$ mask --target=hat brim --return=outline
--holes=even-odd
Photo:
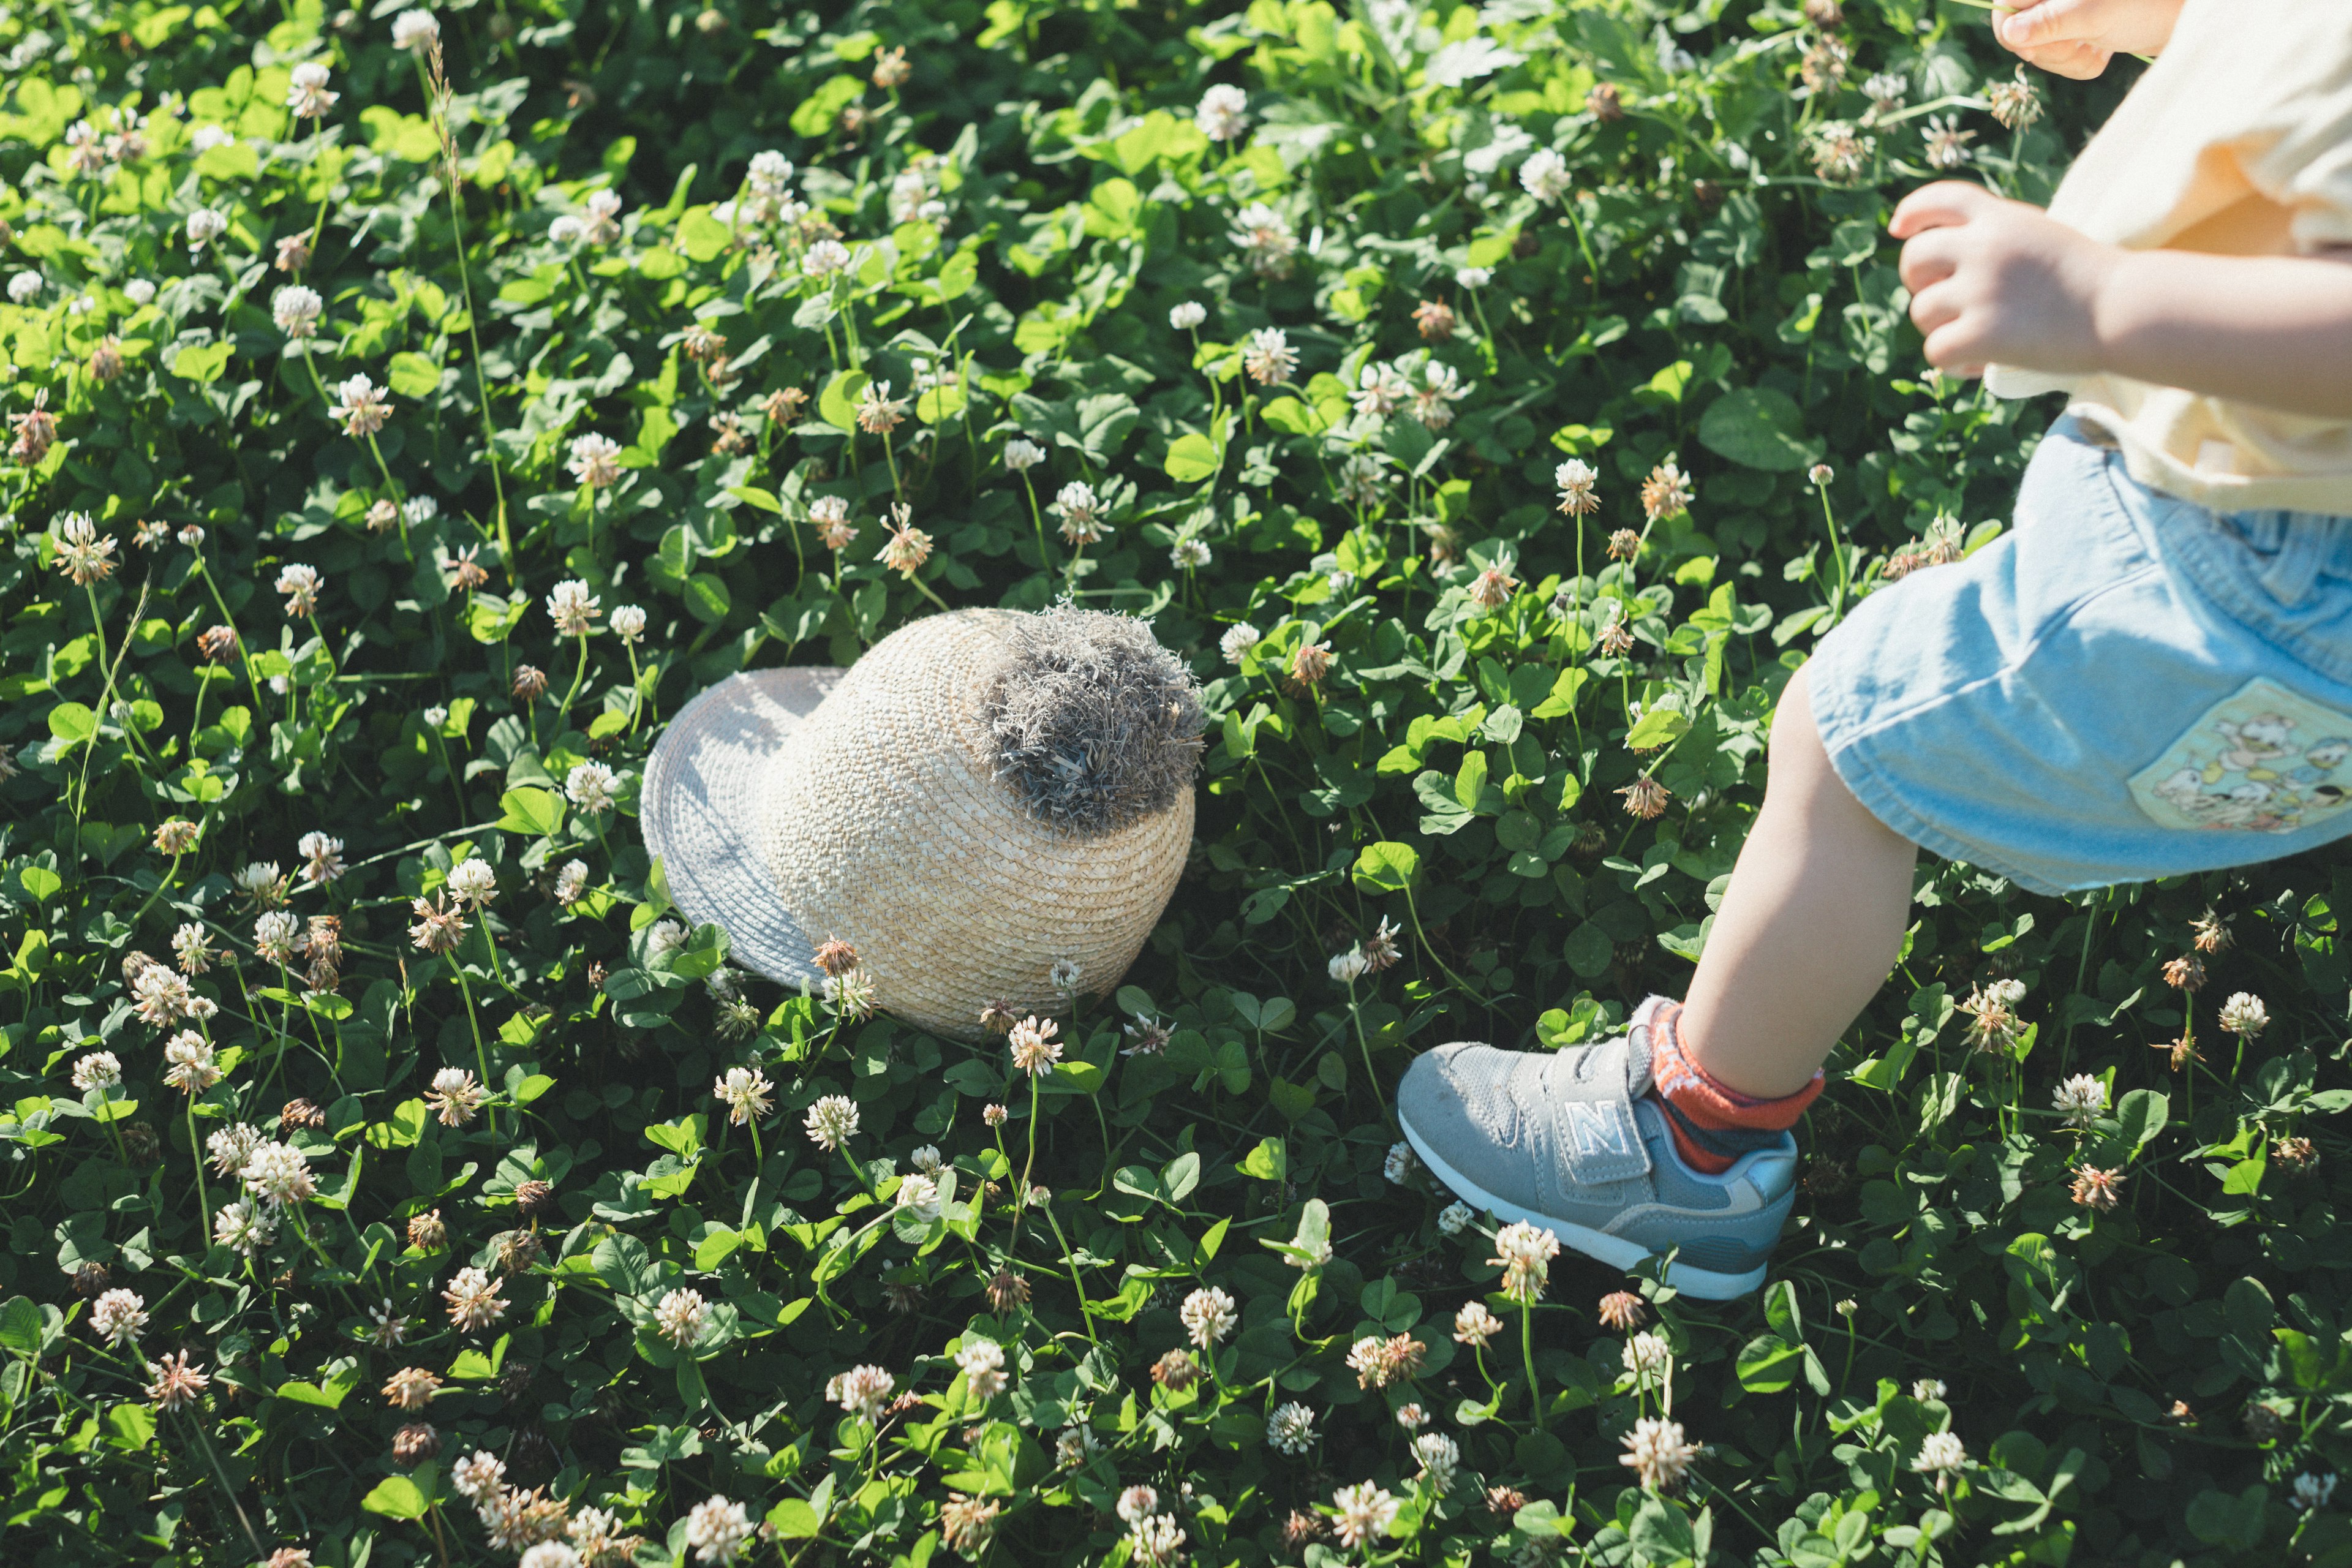
[[[660,861],[672,903],[695,923],[717,923],[728,932],[730,960],[742,967],[789,986],[819,982],[813,944],[780,898],[777,876],[762,848],[763,792],[778,753],[845,673],[838,668],[789,667],[738,674],[698,695],[673,720],[648,758],[640,794],[640,819],[648,851]]]

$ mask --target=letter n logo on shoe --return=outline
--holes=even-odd
[[[1579,1160],[1606,1156],[1629,1157],[1633,1153],[1634,1131],[1622,1106],[1613,1101],[1570,1101],[1567,1105],[1572,1156]]]

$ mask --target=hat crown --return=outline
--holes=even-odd
[[[1034,819],[1067,833],[1097,837],[1165,810],[1193,783],[1205,721],[1197,685],[1187,667],[1157,643],[1146,624],[1128,617],[1084,610],[1064,603],[1040,614],[1020,617],[1009,626],[1002,661],[985,683],[982,710],[995,773]]]
[[[885,1008],[940,1033],[972,1037],[982,1004],[1005,1001],[1017,1012],[1055,1011],[1063,1000],[1047,976],[1056,962],[1076,963],[1087,993],[1110,986],[1132,962],[1180,876],[1190,844],[1201,709],[1188,675],[1139,623],[1074,610],[1037,616],[982,609],[934,616],[907,626],[867,650],[775,760],[764,794],[761,843],[783,905],[812,943],[837,936],[855,946]]]

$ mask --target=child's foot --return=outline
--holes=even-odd
[[[1692,1297],[1722,1300],[1755,1290],[1765,1279],[1767,1260],[1793,1203],[1796,1145],[1790,1135],[1739,1157],[1721,1175],[1697,1172],[1676,1151],[1665,1111],[1651,1093],[1651,1020],[1660,1004],[1654,999],[1636,1013],[1629,1034],[1594,1046],[1527,1054],[1469,1042],[1445,1045],[1417,1059],[1399,1088],[1398,1113],[1405,1136],[1435,1177],[1473,1207],[1551,1229],[1564,1245],[1622,1269],[1673,1253],[1665,1283]]]

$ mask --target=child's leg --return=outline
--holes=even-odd
[[[1803,1090],[1838,1038],[1884,983],[1898,951],[1912,894],[1916,846],[1880,823],[1850,793],[1832,769],[1812,721],[1807,670],[1801,669],[1788,685],[1772,723],[1766,800],[1737,862],[1675,1032],[1689,1061],[1717,1084],[1744,1096],[1778,1099]]]

